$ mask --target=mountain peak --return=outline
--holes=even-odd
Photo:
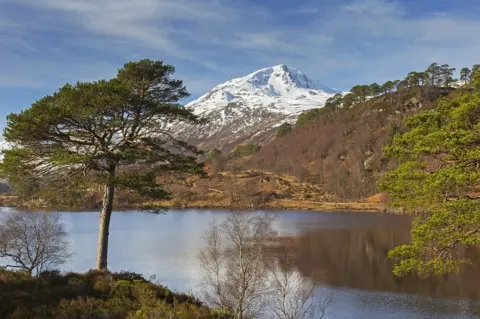
[[[303,111],[314,108],[320,108],[324,106],[327,99],[333,96],[337,91],[322,85],[317,81],[312,80],[304,73],[285,64],[280,64],[261,69],[239,78],[235,78],[217,86],[199,98],[187,104],[186,108],[192,108],[195,113],[208,119],[208,123],[200,127],[188,126],[177,128],[179,137],[185,140],[193,140],[204,148],[219,147],[226,145],[233,145],[240,141],[247,141],[251,139],[269,138],[276,127],[285,122],[293,123]]]
[[[249,82],[257,86],[266,85],[270,84],[274,86],[294,87],[299,88],[321,90],[327,93],[337,93],[337,91],[327,87],[309,78],[306,74],[295,68],[287,66],[285,63],[258,70],[242,78],[234,79],[237,80],[248,78]]]
[[[231,103],[245,107],[252,108],[262,108],[285,114],[298,114],[307,109],[322,107],[327,99],[338,91],[327,87],[311,79],[304,73],[285,64],[280,64],[258,70],[243,77],[233,79],[217,86],[207,93],[196,100],[189,103],[185,106],[193,108],[195,113],[199,114],[222,108]]]
[[[296,114],[308,109],[322,107],[325,103],[326,99],[338,92],[321,84],[317,81],[310,79],[307,75],[300,71],[285,64],[280,64],[258,70],[243,77],[233,79],[219,85],[198,99],[187,104],[186,106],[193,108],[195,113],[199,114],[221,108],[231,103],[245,107],[252,108],[267,108],[277,113],[290,114]]]

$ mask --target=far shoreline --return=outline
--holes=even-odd
[[[194,209],[233,210],[253,211],[262,210],[272,211],[277,210],[291,210],[319,212],[325,211],[338,212],[346,211],[353,212],[380,213],[391,213],[382,207],[381,203],[358,202],[322,202],[286,200],[278,200],[257,206],[233,205],[226,205],[221,202],[214,204],[212,202],[192,201],[190,204],[176,205],[171,202],[163,202],[147,203],[148,206],[153,206],[165,208],[167,210],[171,209],[180,210]],[[18,210],[30,211],[34,210],[53,211],[78,212],[98,212],[102,207],[86,207],[73,209],[69,209],[64,207],[51,207],[39,205],[17,205],[14,200],[13,196],[0,196],[0,207],[6,207]],[[136,205],[114,207],[114,211],[122,212],[136,210],[148,210],[140,205]]]

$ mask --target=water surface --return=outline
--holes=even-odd
[[[298,252],[298,257],[295,263],[301,273],[307,276],[318,273],[318,294],[334,292],[329,318],[475,318],[480,308],[480,291],[477,287],[480,273],[474,265],[459,275],[452,275],[426,280],[415,278],[396,278],[391,273],[391,264],[386,258],[386,253],[394,246],[409,240],[410,221],[408,217],[375,213],[340,212],[280,211],[276,213],[275,227],[281,236],[291,238],[291,243]],[[197,258],[200,249],[204,246],[202,237],[213,219],[225,219],[230,212],[218,210],[172,210],[165,214],[156,215],[139,212],[116,212],[112,217],[110,231],[109,258],[109,269],[116,271],[128,270],[141,273],[146,277],[155,276],[155,280],[174,290],[198,294],[201,272]],[[98,213],[87,212],[61,213],[62,219],[67,226],[74,253],[73,258],[61,268],[65,271],[84,272],[95,266],[98,224]]]

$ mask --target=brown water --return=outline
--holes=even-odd
[[[275,226],[288,244],[299,253],[295,263],[301,273],[307,276],[315,274],[318,284],[318,293],[333,292],[333,299],[330,309],[331,315],[327,318],[476,318],[480,308],[480,290],[478,286],[480,271],[478,261],[468,267],[459,275],[450,275],[424,280],[415,277],[399,278],[391,274],[392,263],[385,257],[389,249],[409,240],[410,221],[408,217],[375,213],[343,212],[318,212],[278,211]],[[114,271],[128,270],[143,273],[146,277],[155,275],[156,280],[175,290],[198,293],[201,273],[197,259],[198,252],[203,246],[202,236],[213,218],[224,219],[230,213],[226,211],[185,210],[181,211],[170,211],[165,215],[154,215],[137,212],[114,213],[110,234],[109,267]],[[62,218],[68,227],[75,255],[63,269],[83,272],[94,266],[95,260],[98,220],[98,213],[62,213]]]

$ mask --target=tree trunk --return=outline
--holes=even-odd
[[[110,220],[112,211],[114,194],[115,189],[114,184],[112,179],[106,186],[105,184],[105,189],[102,209],[100,217],[97,254],[96,267],[97,270],[107,270],[108,245],[108,241]]]

